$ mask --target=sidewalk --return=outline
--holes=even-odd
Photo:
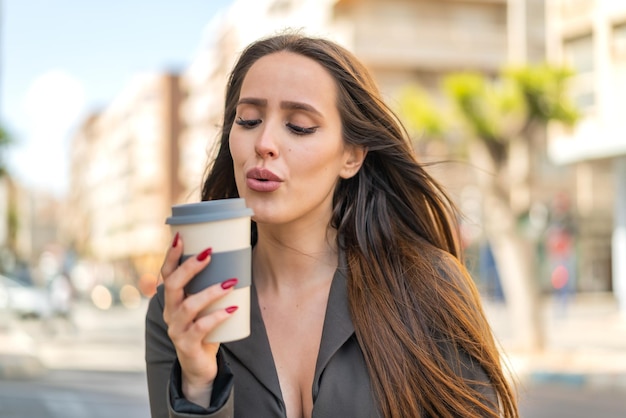
[[[0,326],[0,378],[25,378],[36,377],[52,369],[78,370],[129,371],[144,371],[144,320],[148,301],[144,300],[139,307],[131,309],[117,306],[105,311],[96,308],[87,301],[75,304],[70,321],[59,318],[47,320],[4,320],[4,326]]]
[[[572,297],[564,311],[553,298],[548,298],[544,304],[544,319],[546,338],[546,346],[544,351],[539,353],[528,353],[517,351],[512,343],[513,332],[506,307],[501,304],[485,302],[485,310],[497,338],[502,346],[513,374],[521,385],[551,383],[568,385],[612,388],[626,391],[626,317],[620,316],[616,302],[610,294],[583,294]]]
[[[59,319],[49,325],[54,334],[43,337],[38,350],[39,357],[47,369],[86,370],[117,371],[145,371],[144,352],[144,328],[145,316],[148,300],[143,300],[140,306],[132,309],[116,306],[104,311],[84,303],[76,306],[72,316],[72,321],[64,323]]]
[[[559,313],[553,300],[546,300],[544,314],[547,342],[544,352],[532,354],[516,351],[512,343],[513,332],[506,305],[484,301],[485,311],[496,336],[502,347],[511,370],[520,386],[547,383],[582,386],[610,387],[626,391],[626,318],[619,316],[615,300],[608,294],[585,294],[572,299],[565,314]],[[136,309],[116,307],[106,311],[99,310],[87,303],[78,304],[73,313],[73,325],[57,321],[46,324],[36,321],[17,321],[13,328],[0,327],[0,378],[14,378],[35,376],[49,369],[144,371],[144,321],[147,299]]]
[[[16,379],[38,377],[44,372],[45,368],[39,357],[33,340],[24,332],[4,322],[0,326],[0,379]]]

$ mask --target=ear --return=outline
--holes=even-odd
[[[358,172],[362,165],[364,161],[367,154],[367,149],[361,146],[351,145],[353,144],[346,144],[345,155],[346,158],[343,166],[339,174],[341,178],[346,179],[353,177]]]

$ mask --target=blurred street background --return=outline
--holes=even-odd
[[[149,416],[143,358],[143,325],[146,301],[131,309],[119,305],[103,311],[87,303],[76,303],[70,318],[57,318],[46,321],[32,318],[12,321],[11,326],[0,331],[0,417],[78,418],[88,417],[105,418],[114,417],[137,418]],[[624,322],[619,320],[614,302],[604,296],[573,301],[566,316],[556,315],[553,301],[547,300],[544,313],[550,337],[544,352],[534,355],[509,351],[507,355],[517,382],[522,416],[533,418],[584,418],[588,417],[621,418],[626,411],[626,344],[620,334],[626,332]],[[485,306],[497,337],[507,350],[510,334],[505,307],[498,303],[487,302]]]
[[[354,52],[372,71],[386,100],[406,125],[419,156],[464,214],[459,219],[467,266],[475,279],[512,380],[517,381],[522,417],[626,417],[626,118],[626,1],[599,0],[266,0],[83,2],[76,0],[0,0],[0,417],[149,417],[143,358],[144,314],[156,285],[162,258],[171,238],[164,222],[173,204],[198,200],[203,171],[218,133],[226,77],[239,51],[253,39],[289,27],[332,38]]]

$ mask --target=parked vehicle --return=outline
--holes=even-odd
[[[0,308],[10,311],[21,318],[44,318],[50,315],[51,311],[51,305],[49,296],[47,290],[21,281],[11,277],[0,275]]]

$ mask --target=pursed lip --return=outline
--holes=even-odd
[[[262,192],[270,192],[278,189],[283,181],[281,178],[269,170],[261,167],[256,167],[249,170],[246,174],[246,185],[252,190]]]

